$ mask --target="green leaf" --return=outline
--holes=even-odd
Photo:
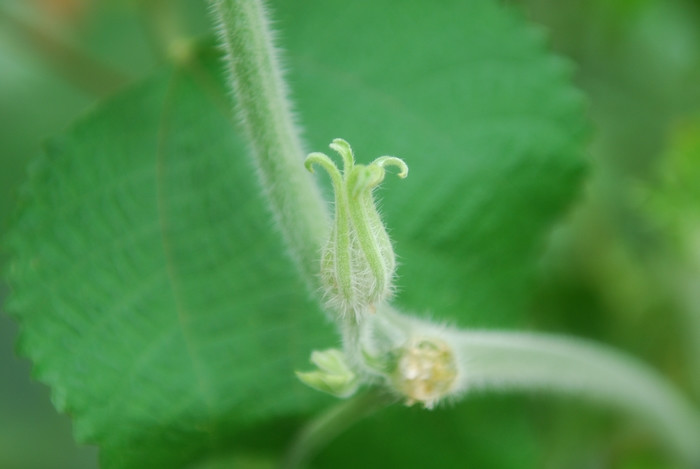
[[[36,167],[26,194],[26,205],[8,241],[14,259],[8,276],[14,293],[8,308],[22,325],[21,350],[35,362],[35,376],[51,386],[56,407],[74,416],[78,439],[100,444],[105,467],[176,467],[218,451],[232,451],[248,430],[279,417],[306,413],[325,400],[295,380],[293,368],[303,369],[309,353],[336,340],[292,268],[262,202],[242,144],[234,134],[219,81],[199,64],[162,74],[97,109],[55,142]],[[387,153],[405,158],[412,174],[399,184],[388,177],[383,192],[383,211],[401,261],[397,303],[405,309],[458,319],[464,326],[510,326],[522,323],[539,251],[553,225],[577,191],[583,125],[581,97],[569,84],[567,64],[547,54],[542,37],[504,8],[486,0],[432,4],[383,0],[361,4],[312,0],[299,7],[279,1],[279,17],[289,51],[292,87],[304,120],[310,149],[322,151],[333,137],[349,139],[361,164]],[[459,415],[446,418],[457,428]]]
[[[46,157],[36,164],[27,193],[28,202],[8,242],[14,255],[9,277],[14,295],[7,306],[22,325],[20,350],[35,362],[34,375],[51,386],[54,403],[62,411],[74,415],[77,439],[100,444],[105,467],[172,467],[224,444],[250,422],[306,411],[320,398],[296,379],[292,370],[305,366],[311,347],[331,343],[331,332],[295,274],[271,225],[240,141],[232,134],[227,97],[216,78],[198,63],[187,68],[166,72],[99,108],[49,147]]]

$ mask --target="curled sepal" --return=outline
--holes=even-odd
[[[352,314],[358,321],[366,311],[374,311],[374,305],[386,299],[391,295],[396,264],[394,252],[389,237],[378,213],[372,192],[384,179],[387,165],[399,168],[398,176],[405,179],[409,169],[402,159],[391,156],[381,156],[368,165],[355,164],[354,156],[350,145],[342,139],[334,139],[329,147],[341,155],[343,166],[342,173],[327,155],[320,153],[311,153],[304,164],[312,172],[314,164],[323,167],[330,175],[335,193],[335,216],[329,238],[322,252],[320,277],[327,306],[343,315]]]
[[[315,389],[338,397],[345,398],[350,396],[355,393],[359,385],[359,379],[347,364],[344,355],[340,350],[334,349],[329,349],[324,351],[313,351],[311,357],[311,362],[319,368],[317,370],[306,372],[296,372],[297,377],[305,384]]]
[[[398,358],[393,372],[390,377],[392,384],[396,391],[405,397],[407,405],[421,403],[430,410],[438,401],[452,392],[457,384],[458,367],[453,350],[448,344],[440,339],[434,338],[413,338],[399,351]]]

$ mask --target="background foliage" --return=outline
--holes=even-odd
[[[577,123],[578,96],[559,86],[565,63],[535,52],[543,40],[512,16],[479,1],[476,16],[455,28],[442,27],[464,16],[438,7],[427,14],[422,3],[409,4],[396,16],[389,2],[364,6],[327,2],[303,12],[280,3],[276,9],[291,72],[290,79],[306,127],[308,147],[321,150],[334,135],[349,139],[361,160],[389,151],[408,159],[412,177],[383,191],[386,218],[405,264],[400,271],[401,304],[409,309],[455,320],[461,325],[530,328],[587,336],[617,345],[648,360],[689,390],[693,389],[692,340],[675,340],[699,314],[684,285],[697,276],[686,238],[698,206],[697,198],[677,186],[699,157],[696,143],[700,71],[697,5],[683,2],[570,2],[564,5],[533,1],[517,5],[534,21],[550,28],[552,46],[577,62],[576,81],[587,91],[596,128],[588,190],[551,242],[538,277],[529,269],[539,253],[534,248],[564,201],[575,195],[578,164],[573,156],[583,126]],[[159,207],[114,210],[136,206],[144,191],[164,191],[164,199],[177,205],[168,228],[171,254],[182,261],[174,275],[185,277],[180,298],[191,299],[188,289],[210,288],[205,304],[186,306],[215,312],[220,330],[241,331],[240,354],[279,356],[263,344],[290,343],[289,363],[300,367],[310,346],[327,346],[333,339],[319,312],[284,286],[294,284],[284,260],[271,262],[261,253],[280,248],[274,237],[256,239],[270,230],[264,218],[249,217],[258,203],[246,163],[228,155],[242,152],[240,143],[226,131],[226,104],[210,58],[179,71],[167,70],[112,100],[51,144],[44,158],[59,162],[58,168],[33,174],[44,208],[100,219],[79,233],[55,233],[76,242],[42,255],[86,277],[110,257],[108,250],[130,246],[154,255],[127,259],[107,291],[89,287],[74,292],[81,302],[137,290],[141,283],[128,274],[169,265],[148,243],[162,241],[152,220]],[[56,134],[88,104],[147,75],[161,62],[187,52],[187,43],[172,43],[174,37],[203,35],[209,29],[205,11],[189,2],[16,2],[4,0],[0,44],[9,67],[1,67],[3,128],[1,227],[8,225],[26,162],[39,152],[39,142],[48,134]],[[583,467],[589,464],[660,467],[667,460],[659,448],[630,422],[582,404],[539,397],[479,397],[433,414],[396,407],[354,428],[320,457],[318,467],[439,463],[444,468],[457,458],[478,467]],[[96,463],[94,451],[75,448],[67,434],[70,426],[47,406],[46,390],[28,381],[28,366],[11,356],[14,326],[2,316],[3,383],[0,395],[0,465],[10,467],[91,467]],[[258,407],[236,408],[246,397],[217,365],[206,371],[221,381],[210,389],[222,418],[219,436],[238,440],[237,456],[240,466],[262,464],[294,429],[299,415],[330,402],[298,386],[285,374],[275,386],[290,390],[281,401],[261,395]],[[225,295],[255,292],[260,279],[238,284],[250,271],[263,272],[283,291],[252,296],[251,306],[281,325],[275,337],[254,338],[254,317],[224,314]],[[176,149],[197,148],[197,158],[163,177],[164,166],[143,163],[158,153],[150,136],[158,132],[164,102],[171,117],[164,142]],[[161,333],[167,342],[159,355],[167,361],[149,365],[162,373],[179,373],[184,358],[167,346],[169,334],[188,329],[158,321],[139,325],[142,344]],[[56,194],[40,194],[46,181],[79,206],[90,181],[107,174],[120,174],[102,200],[97,196],[87,210],[50,206]],[[98,248],[83,262],[81,239],[108,239],[111,227],[134,223],[134,212],[144,233]],[[183,427],[174,435],[184,456],[202,450],[197,435],[187,435],[189,417],[163,407],[160,413]],[[243,211],[250,225],[222,222],[202,240],[184,228],[226,219],[222,210]],[[95,437],[109,425],[109,411],[76,424],[79,435]],[[517,109],[561,119],[565,128],[530,126]],[[470,189],[474,202],[450,207],[450,201],[463,187],[503,187],[496,195]],[[39,339],[34,342],[54,364],[34,371],[43,379],[66,358]],[[208,357],[221,352],[202,338],[211,333],[193,328],[190,343]],[[456,159],[460,143],[494,164],[480,165]],[[129,402],[151,404],[160,400],[135,389],[118,395]],[[276,314],[306,318],[291,329],[306,331],[297,342]],[[40,232],[46,220],[25,215],[19,222],[25,233]],[[188,279],[214,267],[218,284],[208,288]],[[112,450],[123,455],[124,435],[134,435],[125,430],[111,432]],[[86,400],[112,385],[108,377],[83,390]],[[225,237],[257,240],[243,256]],[[539,155],[551,173],[544,175],[521,163]],[[267,420],[241,433],[246,417],[269,411]],[[415,28],[419,46],[406,52],[403,29]],[[472,251],[481,248],[474,264],[452,262],[451,256]],[[50,294],[24,298],[40,309],[56,303]],[[455,99],[466,95],[474,105],[453,116]],[[110,138],[116,130],[136,137],[115,148]],[[44,271],[39,279],[71,279],[63,270]],[[461,50],[470,33],[480,40],[478,46]],[[198,195],[196,200],[177,198],[185,186]],[[90,158],[94,153],[124,155],[130,159]],[[76,351],[96,350],[88,335]],[[219,175],[214,184],[201,185],[202,175]],[[58,455],[42,460],[37,444]],[[479,30],[475,18],[485,18],[489,32]],[[145,441],[142,448],[163,447],[163,441]],[[455,294],[465,282],[475,294]],[[15,237],[15,242],[32,247],[32,238]],[[66,323],[56,337],[65,338],[72,328]],[[472,53],[470,65],[453,60]],[[152,454],[164,462],[180,455]],[[128,120],[134,112],[142,113],[142,123]],[[268,422],[277,413],[290,416],[279,422]],[[501,450],[502,435],[508,434],[508,451]],[[453,273],[450,279],[429,274],[436,271]],[[339,22],[357,26],[344,34]],[[58,48],[46,35],[72,47]],[[513,76],[522,79],[521,88],[511,86]],[[572,155],[571,160],[555,159],[557,153]],[[146,183],[156,179],[168,181],[163,186]],[[105,370],[117,371],[105,356]],[[391,15],[394,30],[383,27]],[[221,200],[244,201],[231,207]],[[494,113],[484,125],[484,110]],[[59,408],[68,405],[54,393]],[[80,172],[70,166],[83,159]],[[229,281],[231,290],[216,289]]]

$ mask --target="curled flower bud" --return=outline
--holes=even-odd
[[[343,158],[343,174],[327,155],[320,153],[311,153],[304,164],[312,172],[314,163],[324,168],[330,175],[335,190],[335,216],[329,239],[322,252],[321,265],[321,281],[328,307],[344,315],[352,313],[358,320],[365,311],[373,309],[374,305],[390,296],[395,268],[395,257],[389,237],[377,211],[372,192],[384,179],[386,166],[392,165],[399,168],[398,177],[405,178],[409,172],[406,164],[399,158],[388,156],[379,157],[368,165],[355,164],[351,146],[343,139],[334,139],[330,147]]]
[[[457,367],[455,356],[449,345],[440,339],[432,338],[417,338],[411,340],[401,351],[393,373],[391,379],[396,390],[406,397],[406,404],[411,405],[417,402],[421,403],[427,408],[432,408],[436,402],[451,392],[456,384]]]

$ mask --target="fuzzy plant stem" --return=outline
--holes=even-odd
[[[619,408],[646,421],[662,440],[690,465],[700,465],[700,413],[665,378],[646,365],[609,347],[577,339],[538,334],[486,332],[456,332],[447,340],[456,348],[461,364],[459,389],[466,393],[482,390],[531,390],[575,395]]]
[[[318,276],[318,262],[320,247],[326,235],[329,224],[329,219],[324,202],[316,185],[304,167],[304,154],[292,113],[264,5],[261,0],[213,0],[213,9],[219,28],[220,40],[227,55],[226,60],[230,70],[230,79],[238,113],[251,146],[253,157],[264,192],[268,199],[276,222],[282,233],[290,253],[310,287],[315,287]]]

